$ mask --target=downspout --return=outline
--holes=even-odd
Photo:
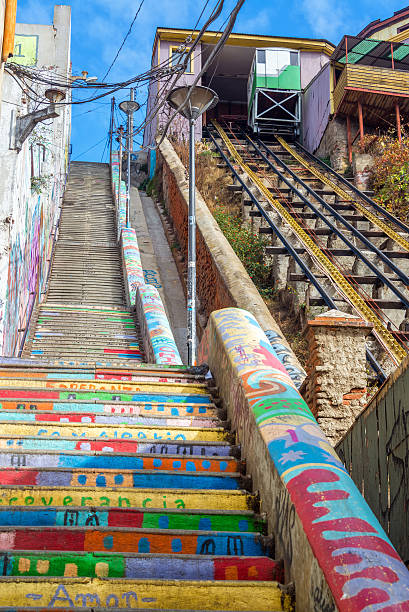
[[[2,53],[1,58],[2,62],[6,62],[13,54],[14,48],[14,41],[16,22],[17,0],[6,0],[4,27],[3,41],[2,48]]]

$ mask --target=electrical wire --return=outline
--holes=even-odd
[[[104,81],[110,72],[116,61],[121,51],[125,44],[127,39],[131,33],[132,29],[141,9],[143,4],[144,4],[144,0],[141,0],[141,2],[138,8],[131,24],[128,31],[123,40],[122,43],[119,48],[115,57],[103,78],[102,81]]]
[[[169,128],[172,122],[177,115],[189,101],[194,89],[201,77],[206,71],[210,64],[217,58],[224,46],[233,28],[239,12],[245,1],[246,0],[238,0],[230,15],[228,23],[224,31],[215,47],[210,54],[201,70],[195,78],[193,82],[189,87],[186,98],[173,113],[167,122],[163,130],[160,140],[153,148],[158,148],[165,138]]]
[[[76,161],[81,157],[98,146],[98,145],[102,143],[106,137],[105,135],[103,138],[89,148],[85,151],[80,154],[74,159],[71,161]]]

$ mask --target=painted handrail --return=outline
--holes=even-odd
[[[145,283],[144,275],[136,233],[134,229],[126,227],[126,194],[125,183],[121,182],[121,188],[118,201],[119,167],[119,154],[113,150],[111,157],[111,176],[113,193],[117,214],[118,236],[120,240],[127,297],[130,307],[136,307],[138,318],[141,328],[146,357],[151,363],[166,365],[183,365],[160,295],[154,286]]]
[[[136,306],[139,320],[142,328],[145,353],[150,362],[163,365],[183,365],[182,361],[173,336],[161,297],[157,289],[151,285],[139,285],[137,291],[137,297]]]
[[[396,612],[409,609],[409,573],[375,516],[361,495],[274,351],[256,320],[249,312],[229,307],[212,313],[199,350],[199,362],[208,364],[215,379],[232,424],[247,459],[247,468],[253,479],[254,488],[260,491],[262,508],[276,537],[276,556],[283,556],[286,565],[287,579],[294,581],[297,595],[297,610],[337,610],[347,612],[386,610]]]

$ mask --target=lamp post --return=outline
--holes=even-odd
[[[38,123],[42,122],[48,119],[59,117],[56,107],[58,103],[65,99],[65,91],[58,89],[52,88],[46,90],[44,95],[49,102],[48,106],[39,110],[34,111],[25,115],[16,118],[15,133],[15,143],[14,148],[18,151],[20,151],[24,142]]]
[[[126,219],[126,227],[130,227],[130,191],[131,183],[130,179],[131,161],[130,157],[131,157],[132,144],[133,134],[132,136],[133,115],[140,107],[139,103],[134,100],[134,89],[131,87],[130,96],[130,100],[123,101],[119,105],[120,109],[128,116],[127,127],[127,196]]]
[[[207,110],[215,106],[218,102],[218,96],[214,91],[206,87],[200,86],[194,87],[188,101],[187,97],[190,89],[187,85],[173,89],[167,96],[167,100],[171,107],[176,110],[189,121],[189,146],[190,150],[189,161],[189,199],[188,222],[188,264],[187,287],[187,327],[188,365],[194,366],[196,358],[196,211],[195,188],[195,124],[197,119]]]

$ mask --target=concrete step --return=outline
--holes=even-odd
[[[19,506],[71,506],[94,507],[104,505],[108,507],[151,508],[164,508],[172,510],[182,508],[208,511],[225,509],[229,511],[258,510],[258,499],[246,491],[238,490],[207,490],[164,488],[153,489],[108,487],[100,489],[93,486],[89,487],[22,485],[1,485],[0,490],[0,498],[4,506],[14,505]],[[37,533],[37,548],[39,543]],[[23,544],[21,548],[27,548]]]
[[[67,385],[66,389],[53,389],[49,388],[39,389],[22,388],[17,387],[13,389],[5,388],[0,389],[0,401],[12,399],[25,401],[46,400],[52,401],[61,400],[77,400],[113,402],[129,402],[133,404],[137,402],[141,402],[147,404],[153,403],[158,404],[162,403],[167,404],[191,404],[214,405],[214,401],[205,395],[191,394],[181,394],[167,395],[154,392],[148,393],[101,390],[82,390],[78,384],[74,383],[71,385]]]
[[[2,423],[1,429],[2,435],[11,437],[26,436],[56,437],[60,436],[71,437],[85,437],[96,438],[100,437],[113,438],[125,437],[129,439],[146,440],[150,439],[165,440],[182,440],[221,441],[230,439],[231,435],[221,427],[208,428],[190,427],[171,427],[132,425],[123,426],[113,424],[107,425],[92,423],[69,423],[37,424],[15,423]]]
[[[231,457],[203,456],[186,458],[178,455],[144,454],[132,454],[105,452],[68,451],[64,452],[45,450],[8,452],[0,449],[0,468],[10,468],[14,469],[21,468],[59,468],[111,470],[145,469],[159,471],[163,470],[168,471],[219,473],[233,474],[244,473],[244,464],[236,458]]]
[[[2,575],[15,576],[67,576],[113,578],[174,580],[228,580],[234,576],[236,580],[268,581],[273,580],[280,582],[284,581],[283,565],[270,557],[241,556],[183,555],[177,556],[151,553],[146,554],[130,553],[107,553],[69,552],[47,553],[28,551],[20,551],[16,553],[0,556],[0,569]]]
[[[223,510],[209,510],[205,512],[201,510],[183,509],[169,509],[114,507],[108,508],[104,506],[89,508],[78,506],[16,506],[12,508],[0,507],[0,526],[7,527],[28,526],[47,527],[62,526],[66,527],[79,526],[135,527],[179,530],[183,529],[194,530],[220,531],[253,532],[266,533],[266,523],[263,517],[248,510],[237,511]]]
[[[196,612],[203,610],[229,610],[254,612],[255,610],[275,612],[293,610],[292,598],[279,583],[272,581],[207,581],[173,580],[166,581],[145,579],[140,580],[85,578],[30,578],[22,577],[18,579],[18,590],[15,577],[1,577],[0,582],[0,607],[9,607],[12,600],[14,609],[26,606],[30,600],[47,608],[53,608],[57,604],[64,603],[64,608],[78,610],[82,603],[84,609],[115,608],[138,610],[135,606],[149,601],[149,609],[166,609],[173,608],[180,611],[192,609],[192,602]]]
[[[197,555],[205,554],[235,556],[271,556],[273,552],[271,538],[257,533],[245,532],[193,531],[185,529],[176,530],[170,529],[111,527],[92,526],[84,527],[17,527],[0,527],[0,535],[3,551],[23,550],[30,551],[56,551],[150,553],[170,555],[174,553]]]
[[[79,439],[73,436],[45,437],[39,437],[35,435],[16,436],[0,435],[0,448],[11,452],[18,451],[59,451],[66,452],[71,451],[125,453],[134,453],[138,455],[149,454],[156,454],[175,455],[185,457],[196,457],[217,456],[222,457],[239,456],[239,447],[230,442],[222,440],[208,441],[166,440],[157,438],[136,440],[128,437],[119,438],[105,437],[83,437]]]
[[[191,427],[215,427],[220,426],[225,427],[226,423],[221,421],[218,417],[213,418],[185,416],[186,417],[157,415],[158,416],[150,416],[118,414],[96,414],[73,412],[64,413],[44,412],[33,412],[18,410],[20,411],[0,411],[0,423],[8,421],[17,422],[25,422],[50,423],[54,422],[69,423],[95,423],[99,424],[146,425],[152,426],[156,425],[170,427],[180,426]]]
[[[78,412],[85,417],[107,416],[114,415],[124,418],[128,416],[143,417],[177,417],[181,418],[190,417],[195,417],[215,419],[219,417],[223,420],[225,413],[213,404],[195,404],[159,403],[133,403],[119,402],[111,403],[91,402],[84,400],[60,400],[56,402],[39,399],[21,401],[0,401],[0,419],[4,411],[25,412],[41,415],[46,414],[49,419],[54,415],[67,417]]]
[[[26,485],[76,487],[97,487],[102,489],[113,486],[119,490],[132,488],[155,489],[169,488],[209,490],[227,490],[248,489],[250,484],[248,477],[235,472],[220,472],[215,473],[204,469],[203,465],[211,464],[208,460],[187,463],[188,470],[183,471],[175,466],[181,464],[181,460],[172,460],[168,470],[163,468],[161,458],[155,457],[153,461],[152,469],[76,468],[71,469],[59,467],[53,468],[44,467],[36,468],[27,467],[0,469],[0,486],[7,485]],[[193,468],[197,466],[202,470],[197,472]]]

